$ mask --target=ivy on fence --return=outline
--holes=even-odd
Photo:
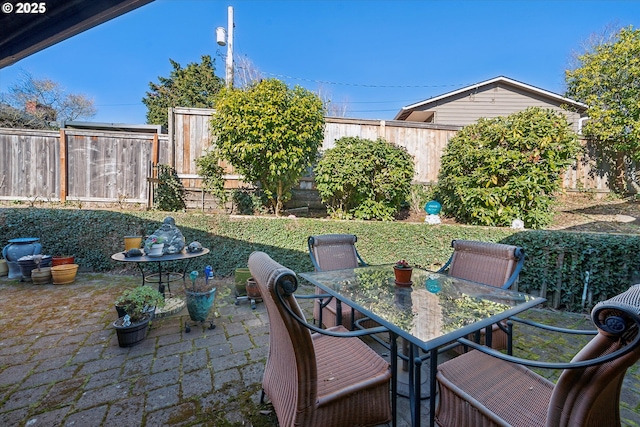
[[[524,267],[519,277],[518,288],[522,292],[539,294],[546,297],[550,306],[579,312],[590,309],[596,302],[609,298],[626,290],[631,285],[640,281],[640,236],[592,233],[583,233],[552,231],[528,231],[514,234],[501,242],[524,247],[526,257]]]

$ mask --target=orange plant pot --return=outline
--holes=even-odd
[[[412,268],[398,268],[394,267],[395,279],[396,283],[399,284],[411,284]]]
[[[68,284],[73,283],[75,279],[79,265],[75,264],[64,264],[51,267],[51,272],[53,283],[57,285]]]
[[[62,256],[53,256],[52,259],[52,266],[55,266],[67,264],[74,264],[75,259],[74,256],[69,256],[66,255]]]

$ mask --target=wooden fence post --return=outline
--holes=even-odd
[[[66,133],[63,127],[60,130],[60,196],[60,200],[62,203],[66,202],[68,181],[67,176],[68,167],[67,162],[67,144]]]

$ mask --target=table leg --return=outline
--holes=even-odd
[[[337,325],[341,325],[343,324],[342,319],[342,305],[340,300],[336,298],[336,323]]]
[[[436,379],[438,359],[438,349],[437,348],[430,350],[430,406],[429,423],[430,427],[434,427],[435,425],[436,396]]]
[[[142,286],[144,286],[146,282],[145,279],[145,274],[144,269],[142,265],[142,263],[137,262],[136,265],[139,269],[141,273],[142,277]]]
[[[159,273],[158,280],[158,290],[162,295],[164,299],[166,299],[165,294],[165,287],[162,281],[163,280],[162,271],[162,262],[158,262],[158,275]]]
[[[410,364],[410,371],[413,370],[410,374],[410,396],[412,411],[412,426],[419,427],[421,422],[420,411],[421,399],[421,383],[422,359],[418,355],[418,349],[412,342],[410,345],[410,356],[413,360],[414,363]]]
[[[397,423],[397,374],[398,364],[397,360],[398,356],[397,337],[398,338],[397,334],[390,332],[391,360],[391,368],[392,376],[391,389],[392,403],[391,401],[392,409],[392,426],[396,427]]]

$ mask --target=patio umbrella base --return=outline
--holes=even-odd
[[[409,371],[404,371],[402,365],[402,360],[398,358],[397,375],[397,395],[408,398],[410,396],[409,379]],[[429,362],[427,361],[421,365],[421,388],[420,399],[427,399],[430,397],[429,384]]]

